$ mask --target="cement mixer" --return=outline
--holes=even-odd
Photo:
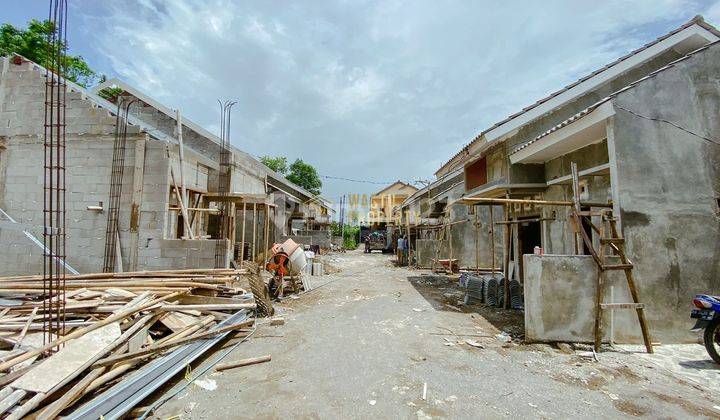
[[[307,263],[302,245],[298,244],[291,239],[287,239],[283,244],[274,244],[270,251],[271,253],[265,268],[269,272],[274,275],[268,286],[272,295],[276,297],[282,297],[286,277],[290,277],[294,291],[297,292],[297,286],[293,279],[301,275]]]

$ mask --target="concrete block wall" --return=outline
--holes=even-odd
[[[538,256],[530,254],[524,256],[525,277],[524,290],[525,322],[525,339],[530,342],[594,342],[594,333],[596,284],[599,269],[591,256],[579,255],[548,255]],[[614,310],[613,339],[619,343],[642,343],[640,327],[635,310]],[[621,303],[632,302],[623,271],[619,271],[606,272],[604,302]],[[604,340],[610,340],[610,313],[606,310],[603,323]],[[611,289],[613,296],[611,301]]]
[[[156,241],[153,249],[158,252],[153,252],[152,255],[146,253],[146,259],[143,264],[143,269],[154,270],[170,269],[211,268],[215,268],[215,262],[216,240],[193,240],[171,239],[161,239]],[[229,247],[229,240],[225,240],[225,247]]]
[[[98,206],[101,201],[107,209],[115,124],[115,119],[108,111],[93,105],[82,93],[69,91],[66,95],[66,188],[67,262],[81,272],[101,271],[103,259],[107,213],[87,210],[88,205]],[[0,78],[0,90],[3,101],[0,105],[0,205],[16,221],[39,226],[43,224],[43,210],[44,148],[43,143],[44,125],[45,74],[31,63],[25,62],[19,65],[4,60]],[[20,232],[5,230],[0,237],[5,251],[0,253],[0,274],[38,274],[42,272],[42,252]],[[130,129],[125,161],[126,165],[121,208],[129,208],[134,160],[133,144],[137,130]],[[127,243],[128,220],[121,211],[121,244]],[[41,227],[36,235],[41,239]]]
[[[107,136],[72,136],[67,137],[66,162],[66,231],[67,237],[66,250],[68,263],[81,272],[102,271],[109,198],[109,183],[112,166],[112,149],[113,139]],[[43,226],[43,141],[35,137],[13,137],[8,140],[4,149],[0,149],[1,168],[0,181],[4,186],[0,199],[0,206],[16,221],[39,226]],[[123,257],[128,254],[129,209],[131,200],[132,180],[132,167],[134,160],[134,151],[130,149],[126,151],[125,170],[120,206],[119,230]],[[15,252],[1,252],[0,265],[4,274],[25,274],[42,272],[42,253],[37,259],[35,253],[20,255]],[[6,237],[2,243],[22,252],[30,242],[24,235],[15,236],[10,242]],[[104,211],[100,212],[86,209],[87,207],[103,205]],[[19,258],[23,263],[15,263]],[[43,231],[40,227],[38,235]]]

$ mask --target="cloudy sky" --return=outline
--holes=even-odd
[[[218,98],[238,99],[233,118],[232,143],[253,155],[282,154],[293,160],[298,157],[316,166],[323,176],[384,182],[398,179],[409,182],[431,178],[436,170],[483,129],[506,116],[691,19],[701,13],[710,23],[720,24],[720,2],[672,0],[600,1],[555,1],[331,0],[327,1],[131,0],[116,1],[70,0],[70,51],[83,55],[98,72],[123,79],[214,132],[218,126]],[[23,25],[31,18],[46,17],[47,0],[3,0],[0,21]],[[341,194],[374,192],[383,186],[324,178],[324,195],[336,201]]]

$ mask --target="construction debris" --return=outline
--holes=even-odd
[[[97,273],[66,276],[64,295],[45,299],[42,276],[0,277],[0,387],[0,412],[9,414],[8,418],[19,418],[31,414],[43,419],[69,414],[71,418],[113,418],[129,411],[147,394],[161,385],[228,334],[236,333],[247,337],[253,330],[255,320],[249,315],[259,306],[253,293],[246,292],[249,285],[259,279],[262,290],[267,288],[257,273],[247,269],[196,269],[113,273]],[[65,300],[64,333],[51,342],[43,339],[43,324],[57,314],[47,311],[47,300]],[[87,401],[78,417],[72,411]],[[149,380],[139,388],[126,384]],[[254,361],[241,361],[250,364],[265,362],[264,357]]]

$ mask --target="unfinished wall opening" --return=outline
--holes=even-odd
[[[529,254],[533,254],[536,246],[541,247],[541,222],[536,220],[532,221],[528,221],[523,222],[522,220],[518,225],[518,248],[520,252],[519,265],[519,279],[524,281],[524,265],[522,255]]]
[[[177,216],[176,229],[176,233],[175,237],[179,239],[179,238],[183,238],[185,236],[185,232],[184,219],[181,213]]]
[[[590,221],[587,218],[583,217],[581,218],[582,228],[588,237],[592,239],[593,235],[593,232]],[[580,242],[580,255],[591,255],[590,250],[585,246],[584,242]],[[590,212],[591,208],[588,206],[582,206],[581,209],[582,212]],[[581,195],[582,197],[582,192]]]

